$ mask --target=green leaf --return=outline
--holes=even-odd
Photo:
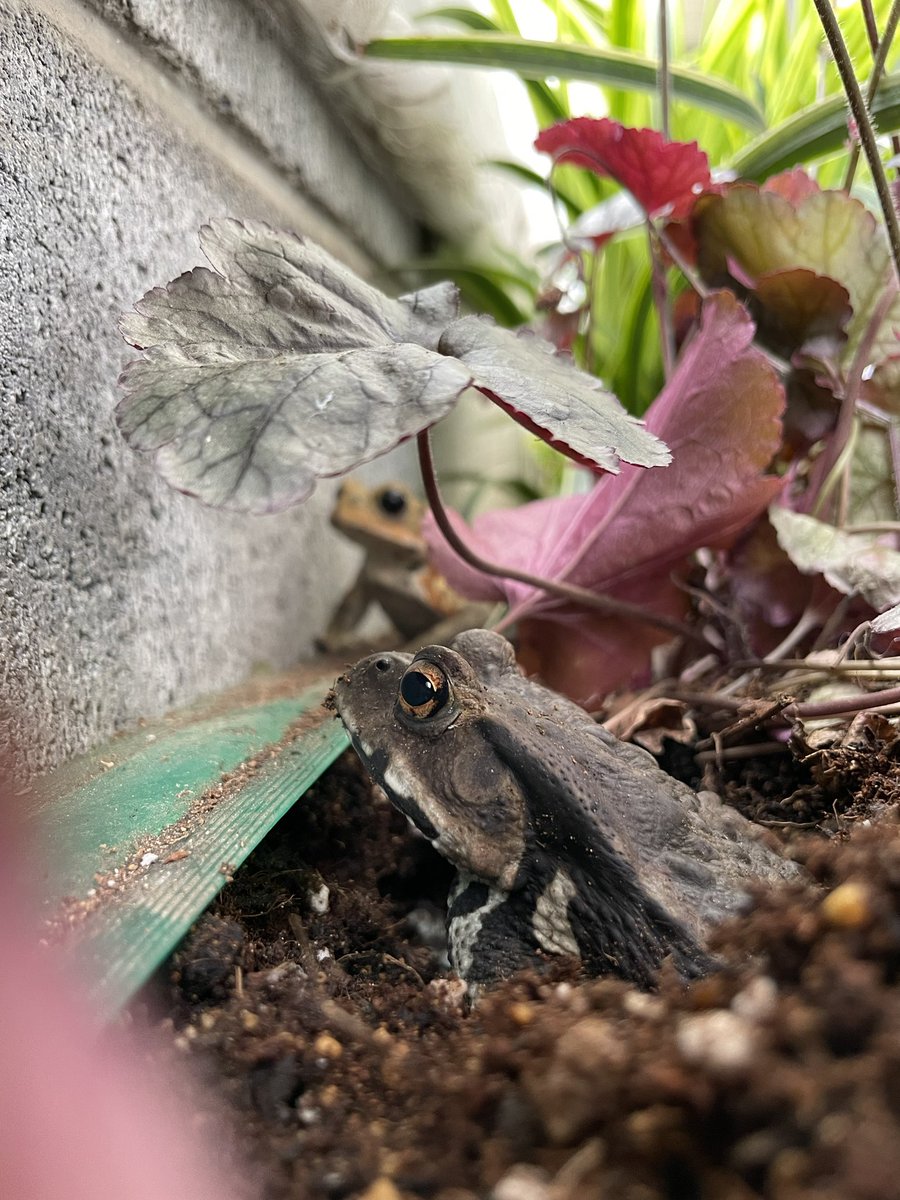
[[[516,328],[525,324],[530,317],[516,302],[503,285],[512,281],[514,286],[521,286],[519,281],[503,280],[502,273],[474,268],[449,266],[441,269],[440,274],[442,278],[450,277],[457,285],[467,305],[476,311],[491,315],[497,323],[510,328]]]
[[[602,31],[606,29],[608,24],[608,14],[600,4],[592,2],[592,0],[574,0],[574,5],[582,12],[597,26],[598,30]]]
[[[505,31],[517,35],[521,32],[512,7],[508,0],[492,0],[492,5],[498,22]]]
[[[800,571],[806,574],[822,574],[830,585],[846,595],[860,594],[875,608],[881,611],[895,604],[900,598],[900,552],[879,542],[877,535],[870,533],[851,534],[811,517],[775,505],[768,511],[780,545]]]
[[[519,289],[528,294],[533,294],[539,285],[540,279],[537,271],[511,256],[503,255],[503,265],[493,261],[489,264],[451,256],[451,251],[421,259],[411,259],[404,263],[404,273],[413,273],[426,280],[444,281],[457,274],[464,275],[470,274],[487,278],[499,286]]]
[[[514,176],[548,193],[551,188],[551,184],[544,176],[522,164],[509,160],[490,160],[488,164]],[[552,191],[565,206],[570,219],[574,220],[582,211],[582,206],[574,196],[569,193],[568,189],[560,185],[555,172],[552,184]]]
[[[647,48],[645,36],[646,22],[643,5],[636,4],[631,0],[611,0],[607,30],[608,45],[613,49],[641,53]],[[624,125],[634,127],[642,127],[650,124],[651,102],[648,97],[617,89],[610,89],[608,97],[609,116]]]
[[[890,430],[882,425],[862,425],[857,432],[851,462],[850,486],[847,517],[849,526],[888,522],[897,522],[899,517]]]
[[[513,36],[484,33],[470,36],[437,36],[376,39],[365,46],[365,53],[373,57],[411,61],[437,61],[512,70],[525,79],[543,79],[553,77],[570,80],[579,79],[635,91],[656,92],[658,66],[654,61],[628,52],[534,41]],[[747,128],[760,129],[765,125],[760,111],[747,97],[726,82],[679,67],[673,67],[671,72],[673,95],[677,99],[714,112]]]
[[[835,95],[809,106],[757,138],[733,157],[731,165],[742,177],[759,181],[801,163],[841,152],[849,140],[847,107],[843,95]],[[900,72],[883,77],[871,111],[882,134],[900,128]]]
[[[541,81],[528,79],[524,81],[538,124],[542,127],[567,119],[570,115],[568,106],[564,104],[553,89]]]

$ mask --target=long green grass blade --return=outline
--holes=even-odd
[[[380,39],[370,42],[364,50],[368,56],[396,60],[450,62],[463,65],[513,70],[523,78],[540,80],[549,77],[571,80],[583,80],[637,91],[654,92],[657,86],[657,64],[653,61],[624,51],[533,41],[505,34],[482,33],[465,36],[422,36]],[[716,113],[744,127],[756,130],[764,128],[763,117],[756,105],[726,82],[679,67],[672,67],[672,89],[676,99]]]
[[[547,193],[550,187],[548,180],[537,172],[520,163],[508,160],[490,160],[490,165],[503,171]],[[570,221],[575,219],[582,213],[582,207],[577,198],[568,192],[565,187],[560,185],[558,179],[553,180],[553,192],[566,208]]]
[[[759,137],[742,149],[733,159],[731,165],[744,178],[760,180],[800,163],[838,153],[844,149],[849,138],[847,105],[843,95],[835,95],[810,106]],[[884,76],[870,109],[881,133],[886,133],[900,128],[900,72]]]

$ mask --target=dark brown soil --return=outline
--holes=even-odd
[[[865,1200],[900,1199],[900,779],[894,753],[875,748],[843,761],[815,761],[798,771],[788,753],[745,760],[713,779],[730,801],[771,826],[809,870],[809,882],[759,896],[751,912],[718,931],[722,970],[687,989],[664,971],[657,992],[648,995],[616,981],[581,981],[573,964],[562,962],[499,986],[468,1015],[442,961],[439,932],[448,868],[369,787],[354,759],[344,757],[250,858],[144,999],[160,1021],[160,1052],[188,1060],[207,1088],[211,1119],[230,1122],[258,1194],[268,1200],[294,1197],[393,1200],[405,1195],[457,1200],[493,1195],[498,1200],[657,1200],[742,1200],[753,1197]]]

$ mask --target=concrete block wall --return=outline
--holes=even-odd
[[[20,769],[30,773],[51,767],[120,728],[241,680],[260,664],[283,668],[307,653],[352,569],[352,552],[339,544],[326,521],[333,489],[325,485],[307,505],[277,517],[254,519],[214,512],[170,490],[121,441],[113,423],[117,372],[130,353],[116,332],[116,317],[146,290],[200,261],[195,231],[210,215],[256,216],[309,234],[368,275],[421,251],[421,222],[394,179],[379,175],[377,150],[366,156],[302,65],[302,56],[265,4],[232,0],[0,0],[0,331],[0,747],[12,745]]]

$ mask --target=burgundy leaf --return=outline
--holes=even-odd
[[[696,548],[726,546],[769,504],[781,487],[780,480],[762,474],[779,446],[784,393],[773,369],[752,344],[754,327],[746,311],[729,292],[713,293],[704,303],[700,327],[684,349],[672,377],[647,414],[647,427],[668,442],[674,459],[668,470],[647,472],[625,467],[619,476],[602,478],[588,495],[536,502],[513,510],[491,512],[478,519],[468,537],[483,557],[547,577],[569,581],[599,594],[638,601],[651,611],[672,614],[670,575]],[[454,587],[465,594],[505,599],[510,606],[509,618],[566,622],[577,610],[539,590],[504,579],[487,580],[459,561],[429,520],[425,532],[438,563]],[[600,693],[635,673],[646,661],[647,626],[596,619],[593,629],[595,693]],[[641,638],[640,652],[623,661],[622,645]]]
[[[547,685],[592,708],[597,707],[607,693],[620,683],[641,684],[648,681],[650,657],[655,647],[671,640],[672,635],[662,628],[643,622],[566,607],[557,612],[549,611],[532,618],[527,617],[517,623],[517,656],[526,674],[538,674]],[[670,580],[651,576],[644,587],[616,590],[616,599],[628,600],[658,615],[678,619],[684,616],[689,606],[689,598],[685,590]]]
[[[753,309],[760,335],[765,343],[780,353],[788,355],[814,338],[820,341],[820,347],[830,346],[834,357],[839,357],[846,339],[846,326],[852,314],[848,290],[833,279],[802,268],[766,272],[755,281]]]
[[[582,117],[562,122],[542,131],[535,141],[536,148],[551,155],[556,163],[572,163],[615,180],[629,191],[649,217],[664,214],[676,220],[685,216],[699,193],[711,185],[708,157],[695,143],[668,142],[657,130],[627,128],[614,120]]]

